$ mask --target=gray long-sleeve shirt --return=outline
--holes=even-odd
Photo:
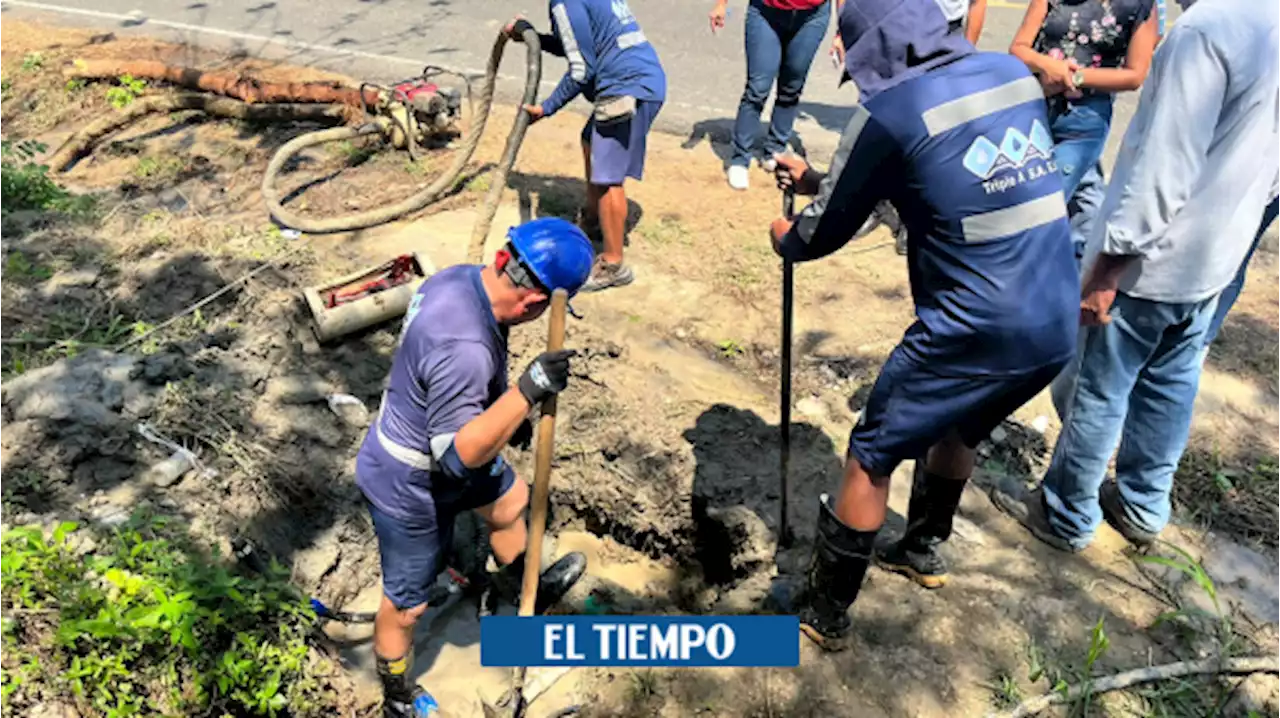
[[[1260,0],[1201,0],[1178,19],[1156,54],[1136,113],[1124,137],[1107,194],[1087,250],[1087,264],[1100,253],[1138,257],[1123,276],[1118,289],[1131,296],[1170,303],[1201,301],[1217,294],[1232,280],[1249,248],[1266,205],[1274,195],[1280,139],[1280,73],[1277,2]]]

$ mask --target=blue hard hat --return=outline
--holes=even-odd
[[[572,223],[560,218],[539,218],[511,228],[508,232],[507,239],[518,260],[548,292],[563,288],[572,297],[588,279],[594,259],[594,253],[588,238],[581,229]]]

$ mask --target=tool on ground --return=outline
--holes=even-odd
[[[551,467],[554,454],[554,432],[558,398],[554,395],[543,402],[538,427],[535,460],[534,483],[530,509],[530,519],[522,587],[518,615],[523,617],[534,616],[541,565],[541,551],[548,512]],[[563,348],[564,342],[568,295],[563,289],[556,289],[551,298],[547,352],[558,351]],[[511,718],[523,716],[528,703],[524,693],[527,667],[518,667],[514,672],[511,697]]]
[[[416,253],[401,256],[375,267],[356,272],[323,285],[304,289],[303,297],[313,320],[313,329],[319,341],[326,342],[371,326],[403,315],[420,283],[434,271],[433,265]]]
[[[791,376],[793,333],[793,262],[784,257],[782,271],[782,310],[780,420],[780,495],[779,546],[790,546],[792,538],[788,518],[791,396]],[[784,218],[790,219],[794,213],[794,188],[784,190],[782,208]]]
[[[479,93],[479,106],[472,111],[470,125],[449,166],[434,182],[408,197],[390,205],[351,214],[329,218],[307,217],[283,206],[286,199],[277,186],[277,177],[295,162],[295,156],[307,149],[327,143],[349,141],[377,135],[394,148],[407,150],[412,159],[427,149],[445,132],[450,131],[461,117],[460,93],[441,89],[432,79],[443,74],[461,75],[428,65],[421,76],[387,87],[363,83],[360,96],[373,119],[358,127],[342,127],[307,133],[288,142],[275,153],[265,172],[261,190],[270,214],[282,225],[309,233],[331,233],[375,226],[423,208],[452,192],[480,142],[492,107],[496,81],[505,46],[511,38],[501,31],[493,45]],[[487,230],[530,120],[527,113],[518,111],[503,155],[491,178],[491,188],[476,224]],[[541,48],[538,34],[528,22],[516,23],[526,48],[526,76],[522,104],[534,104],[541,79]]]

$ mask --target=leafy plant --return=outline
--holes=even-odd
[[[6,140],[0,143],[0,201],[4,211],[31,209],[47,209],[70,196],[48,176],[48,166],[35,162],[36,156],[47,150],[47,146],[33,140],[24,140],[17,142]]]
[[[744,347],[737,341],[733,339],[727,339],[716,342],[715,347],[722,357],[727,359],[742,355],[745,351]]]
[[[33,52],[24,55],[21,64],[21,70],[24,72],[33,72],[42,68],[45,59],[42,53],[38,52]]]
[[[336,710],[331,697],[322,692],[315,658],[306,640],[317,620],[302,596],[287,581],[288,571],[273,563],[263,575],[243,575],[226,566],[215,552],[207,556],[166,519],[138,515],[109,536],[101,536],[91,552],[81,557],[71,538],[83,532],[73,524],[62,524],[47,537],[39,527],[19,527],[3,535],[1,606],[6,617],[3,692],[6,708],[20,710],[38,701],[61,698],[93,713],[111,716],[195,714],[289,716],[332,715]]]
[[[106,92],[105,96],[108,102],[116,109],[123,109],[131,105],[133,101],[144,93],[147,85],[146,81],[135,78],[128,74],[124,74],[117,78],[119,86],[109,88]]]
[[[83,89],[86,85],[86,80],[79,78],[67,80],[65,88],[68,93],[74,93]]]

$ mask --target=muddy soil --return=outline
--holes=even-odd
[[[253,126],[184,116],[151,118],[97,149],[59,180],[99,199],[95,218],[5,215],[3,450],[6,524],[79,516],[108,524],[144,502],[180,516],[214,546],[245,536],[293,569],[296,583],[331,605],[362,610],[376,602],[379,571],[373,537],[352,473],[355,454],[377,404],[395,344],[395,326],[379,327],[327,347],[315,342],[298,290],[414,248],[441,266],[461,260],[476,205],[488,187],[485,168],[499,156],[511,116],[500,109],[457,193],[414,218],[355,234],[293,239],[267,223],[258,192],[261,172],[275,147],[313,126]],[[560,407],[552,501],[552,551],[585,550],[593,568],[560,611],[745,613],[762,611],[771,588],[796,581],[809,557],[817,499],[838,483],[847,434],[881,363],[912,318],[905,266],[882,234],[797,272],[790,517],[797,541],[778,547],[778,268],[764,233],[778,200],[763,180],[745,194],[727,189],[712,149],[658,134],[652,140],[646,180],[630,188],[633,287],[574,300],[584,319],[570,323],[568,342],[582,353]],[[855,610],[856,646],[846,654],[825,657],[805,643],[796,669],[683,671],[577,671],[545,699],[547,711],[575,702],[599,716],[981,715],[1015,695],[1048,691],[1057,676],[1078,681],[1093,627],[1102,619],[1111,641],[1094,674],[1191,657],[1213,648],[1204,633],[1156,623],[1169,607],[1204,600],[1186,583],[1133,562],[1114,533],[1075,558],[1046,549],[995,510],[982,489],[1004,476],[1038,479],[1057,431],[1045,396],[1026,405],[982,447],[983,465],[964,498],[949,556],[954,580],[942,591],[926,592],[898,577],[873,570]],[[1275,527],[1237,531],[1240,510],[1215,474],[1276,463],[1277,266],[1273,255],[1260,255],[1203,382],[1194,442],[1213,461],[1179,479],[1192,487],[1183,517],[1168,538],[1196,554],[1216,579],[1244,650],[1275,645]],[[52,147],[98,113],[111,111],[102,86],[67,87],[57,68],[77,57],[150,57],[287,75],[292,69],[204,55],[199,50],[9,22],[3,32],[5,139],[37,138]],[[354,145],[315,153],[288,180],[306,188],[293,201],[307,212],[332,213],[375,206],[432,180],[448,150],[419,163]],[[530,130],[491,241],[522,217],[575,214],[582,192],[576,116],[557,116]],[[461,716],[473,709],[476,653],[447,647],[421,657],[430,690],[447,693]],[[140,424],[199,454],[201,466],[172,482],[147,471],[173,452],[139,433]],[[154,334],[140,335],[267,261],[275,263],[201,310]],[[1167,708],[1171,698],[1134,693],[1110,697],[1099,709],[1117,715]],[[546,342],[541,323],[513,331],[511,366],[522,367]],[[910,483],[905,465],[894,483],[886,539],[901,529]],[[477,569],[477,528],[469,521],[458,534],[460,568]],[[356,650],[354,707],[367,708],[377,694]],[[327,400],[340,393],[356,397],[368,410],[337,413]],[[532,452],[511,452],[521,477],[532,476]],[[1262,680],[1260,710],[1276,702],[1276,683]],[[1194,687],[1215,696],[1231,686],[1206,680]]]

